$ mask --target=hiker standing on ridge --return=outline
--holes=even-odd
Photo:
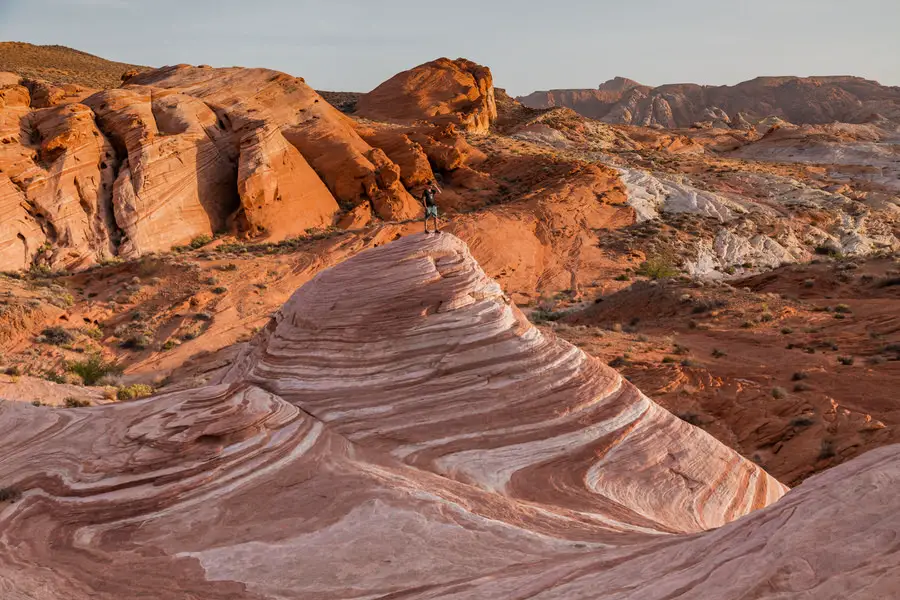
[[[425,207],[425,233],[432,233],[428,231],[428,221],[429,217],[433,217],[434,221],[434,233],[440,233],[438,226],[438,209],[435,203],[435,195],[442,192],[435,181],[433,181],[427,185],[423,193],[422,200]]]

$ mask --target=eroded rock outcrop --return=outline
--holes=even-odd
[[[486,132],[497,117],[497,109],[490,69],[462,58],[454,60],[441,58],[396,75],[367,94],[359,97],[355,114],[371,119],[411,123],[423,121],[439,124],[454,124],[465,130],[476,132]]]
[[[81,267],[112,256],[131,258],[185,244],[196,238],[223,232],[249,234],[275,241],[316,228],[332,227],[342,211],[354,211],[353,223],[365,221],[365,210],[384,220],[407,220],[421,216],[420,203],[404,187],[418,185],[434,175],[428,162],[411,164],[395,144],[381,140],[405,164],[402,169],[382,148],[371,145],[359,134],[368,131],[329,105],[301,79],[265,69],[217,69],[179,65],[129,76],[122,88],[93,93],[84,87],[20,80],[18,75],[6,74],[0,81],[0,173],[17,191],[4,184],[3,201],[6,208],[0,228],[1,269],[22,269],[44,261],[52,267]]]
[[[464,243],[453,237],[416,235],[361,254],[319,275],[297,292],[222,379],[209,386],[138,401],[83,409],[56,410],[11,402],[0,403],[0,479],[7,499],[0,504],[0,589],[12,597],[108,599],[140,595],[162,598],[312,598],[402,596],[413,598],[509,598],[512,589],[540,598],[754,598],[803,595],[836,600],[851,592],[864,600],[888,597],[900,586],[890,548],[898,525],[895,488],[900,478],[900,449],[884,448],[810,480],[782,499],[783,486],[702,431],[661,409],[615,372],[578,349],[532,327],[472,259]]]

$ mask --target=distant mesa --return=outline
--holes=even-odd
[[[711,122],[718,126],[730,126],[733,121],[739,129],[773,116],[795,124],[825,124],[833,122],[868,123],[874,114],[900,124],[900,88],[882,86],[877,82],[850,76],[828,77],[761,77],[733,86],[703,86],[695,84],[671,84],[653,88],[625,78],[617,77],[600,85],[597,89],[564,89],[535,92],[517,99],[526,106],[538,109],[561,107],[569,108],[584,116],[615,124],[685,128],[699,122]],[[709,119],[710,112],[726,115],[728,119]]]

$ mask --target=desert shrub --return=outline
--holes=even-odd
[[[238,269],[237,265],[234,263],[229,263],[227,264],[218,266],[217,269],[224,272],[235,271],[239,270]]]
[[[667,364],[675,363],[676,359],[675,358],[670,356],[667,356],[662,359],[662,363]]]
[[[199,312],[194,315],[194,319],[201,321],[210,321],[213,319],[213,315],[208,312]]]
[[[846,366],[850,366],[854,364],[854,358],[851,356],[839,356],[837,359],[839,363]]]
[[[547,322],[553,322],[559,320],[565,316],[565,312],[540,309],[535,309],[530,316],[532,322],[536,324]]]
[[[822,460],[828,459],[836,456],[836,451],[834,441],[829,439],[827,439],[822,441],[818,458]]]
[[[84,335],[92,339],[97,340],[101,339],[103,336],[103,332],[99,327],[93,326],[82,327],[81,331]]]
[[[121,348],[133,350],[145,350],[151,345],[152,341],[150,337],[142,333],[135,333],[128,337],[119,344]]]
[[[688,358],[681,361],[681,366],[686,367],[692,368],[696,368],[700,366],[700,363],[695,360]]]
[[[701,300],[692,309],[693,314],[702,314],[717,309],[727,307],[727,301],[723,300]]]
[[[227,287],[221,286],[217,286],[210,291],[215,294],[223,294],[227,292],[228,291]]]
[[[171,350],[177,346],[177,342],[173,339],[168,339],[161,347],[163,351],[167,351]]]
[[[64,406],[67,408],[79,408],[91,406],[91,402],[86,399],[81,399],[74,397],[68,397],[64,399]]]
[[[727,356],[727,353],[719,349],[715,348],[712,352],[712,356],[715,358],[721,358]]]
[[[835,312],[840,313],[846,314],[851,312],[851,308],[846,304],[839,304],[834,308]]]
[[[4,372],[7,375],[13,377],[17,377],[21,375],[21,370],[18,365],[14,365],[6,368]]]
[[[702,426],[702,421],[700,415],[692,412],[684,412],[676,415],[681,420],[694,426]]]
[[[793,390],[796,392],[802,392],[809,391],[813,389],[811,385],[801,382],[799,382],[794,385]]]
[[[637,274],[648,277],[655,280],[678,276],[678,271],[667,256],[659,256],[650,258],[642,263],[637,271]]]
[[[808,416],[801,416],[793,419],[790,423],[791,426],[796,427],[808,427],[814,424],[815,420]]]
[[[190,329],[182,333],[180,337],[184,341],[188,341],[193,340],[200,336],[200,331],[196,329]]]
[[[144,384],[135,384],[119,388],[117,395],[118,400],[123,401],[133,400],[147,397],[152,395],[154,390],[151,386]]]
[[[627,366],[631,364],[629,360],[624,356],[619,356],[608,362],[609,366],[613,368],[619,368]]]
[[[118,374],[122,372],[122,368],[113,361],[105,361],[100,354],[95,354],[86,358],[85,360],[68,363],[67,370],[81,377],[84,384],[89,386],[94,385],[107,375]]]
[[[808,373],[802,372],[795,372],[792,376],[792,381],[799,381],[807,379],[809,377]]]
[[[65,383],[65,377],[61,374],[55,371],[48,370],[44,372],[43,377],[46,380],[54,383],[61,384]]]
[[[68,344],[74,341],[74,336],[66,329],[60,326],[52,326],[42,330],[41,335],[46,343],[59,346],[64,344]]]
[[[0,490],[0,502],[14,502],[21,497],[21,492],[17,489],[13,487],[2,487]]]
[[[763,322],[770,322],[774,320],[774,316],[770,313],[769,312],[765,312],[760,316],[760,320]]]
[[[741,328],[747,329],[751,329],[755,326],[755,322],[747,320],[749,321],[746,321],[741,324]]]
[[[614,278],[616,282],[617,281],[629,281],[630,277],[626,274],[620,274]]]
[[[208,235],[204,234],[191,239],[190,246],[193,249],[198,249],[208,244],[212,241],[212,237]]]
[[[787,397],[788,393],[784,388],[780,387],[774,387],[771,392],[772,397],[776,399],[783,399]]]
[[[679,344],[675,344],[673,347],[673,352],[678,355],[686,355],[690,353],[690,349],[686,347]]]
[[[885,287],[900,286],[900,277],[889,277],[879,281],[878,287]]]

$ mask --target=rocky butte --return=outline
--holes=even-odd
[[[10,402],[1,403],[0,478],[18,500],[0,505],[0,588],[6,598],[303,598],[368,597],[441,598],[759,598],[763,597],[886,598],[900,581],[892,551],[898,520],[894,493],[900,474],[897,446],[880,450],[812,480],[781,498],[786,489],[754,464],[656,405],[616,372],[558,338],[535,329],[473,259],[465,244],[455,237],[418,234],[363,253],[320,274],[296,292],[223,376],[209,386],[128,403],[58,412]]]
[[[777,117],[793,123],[810,124],[825,124],[834,122],[865,123],[886,119],[897,125],[900,121],[900,89],[857,77],[761,77],[733,86],[705,86],[694,84],[674,84],[652,87],[625,78],[617,77],[600,85],[597,89],[581,89],[538,91],[518,99],[527,106],[535,108],[568,107],[585,116],[611,123],[645,126],[678,127],[685,128],[702,121],[725,127],[742,129],[770,117]]]

